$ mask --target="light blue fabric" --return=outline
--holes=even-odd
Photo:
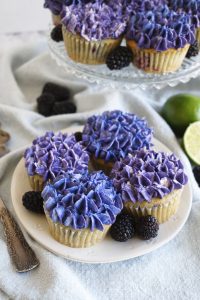
[[[67,75],[63,70],[59,68],[46,52],[46,38],[42,35],[31,34],[19,37],[14,35],[9,38],[1,37],[0,60],[1,71],[0,76],[0,119],[3,128],[12,134],[8,146],[11,152],[0,160],[0,193],[9,208],[13,212],[10,193],[11,178],[15,167],[22,155],[22,150],[18,150],[31,142],[34,137],[43,133],[47,130],[59,130],[73,125],[82,124],[87,117],[93,113],[111,109],[120,109],[138,114],[140,116],[145,116],[149,122],[155,129],[155,137],[165,144],[181,158],[185,165],[193,187],[194,201],[190,216],[185,226],[175,239],[156,251],[145,256],[123,262],[103,265],[90,265],[73,262],[57,257],[44,249],[26,235],[29,242],[37,254],[41,264],[39,268],[26,274],[16,274],[12,266],[7,251],[2,228],[0,230],[0,299],[47,299],[88,300],[117,299],[121,300],[166,299],[199,299],[199,283],[200,273],[199,269],[200,255],[200,191],[194,180],[189,163],[179,146],[174,135],[168,126],[147,101],[157,101],[155,107],[159,110],[160,103],[164,103],[165,99],[172,94],[185,91],[199,94],[200,79],[195,79],[186,85],[181,84],[175,88],[166,88],[160,92],[151,90],[143,92],[138,90],[131,93],[127,91],[119,92],[100,88],[95,91],[85,82],[81,82]],[[75,95],[74,99],[78,107],[78,114],[63,115],[45,118],[37,113],[35,99],[41,92],[42,87],[47,81],[51,81],[69,86]]]

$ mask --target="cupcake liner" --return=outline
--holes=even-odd
[[[91,157],[91,162],[94,170],[99,171],[97,170],[102,170],[107,175],[109,175],[113,167],[114,163],[112,162],[105,162],[103,159],[99,158]]]
[[[63,34],[65,46],[67,52],[69,57],[73,60],[80,63],[89,64],[102,64],[106,62],[107,55],[121,43],[121,38],[119,39],[107,39],[100,41],[88,41],[82,37],[78,35],[73,34],[66,29],[64,25],[62,26],[63,30]]]
[[[59,223],[54,223],[49,216],[48,212],[46,210],[45,213],[48,223],[51,235],[52,235],[54,239],[58,241],[60,243],[73,248],[85,248],[90,247],[103,240],[105,237],[111,225],[106,225],[104,226],[104,230],[102,231],[96,229],[93,231],[87,228],[85,229],[80,229],[76,230],[70,227],[62,225]]]
[[[200,48],[200,27],[198,29],[197,27],[196,35],[196,39],[198,44],[199,50]]]
[[[140,202],[134,203],[130,201],[129,201],[124,204],[124,208],[135,216],[139,217],[143,216],[150,215],[154,216],[158,221],[160,224],[165,222],[170,219],[170,217],[176,213],[179,205],[182,192],[182,189],[178,190],[175,190],[168,195],[166,196],[162,199],[155,198],[149,203],[145,201],[138,203]]]
[[[145,72],[154,73],[166,73],[173,72],[179,69],[185,57],[190,45],[186,43],[185,47],[177,49],[169,49],[165,51],[161,51],[159,52],[153,49],[142,49],[138,48],[135,42],[131,40],[127,40],[127,45],[132,51],[134,56],[134,60],[133,63],[139,68],[145,71]]]
[[[56,15],[52,13],[52,19],[53,25],[57,26],[57,25],[61,24],[61,16],[60,15]]]
[[[33,176],[28,176],[29,180],[29,182],[34,192],[35,191],[42,191],[44,187],[44,181],[42,177],[43,176],[35,175]]]

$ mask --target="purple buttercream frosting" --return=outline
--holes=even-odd
[[[81,142],[76,142],[74,135],[69,135],[60,133],[56,134],[52,132],[47,132],[44,136],[36,138],[33,142],[31,147],[27,148],[24,154],[25,162],[25,166],[27,170],[29,176],[39,175],[43,177],[44,181],[52,180],[56,177],[69,171],[71,171],[79,173],[88,171],[89,156],[87,152]]]
[[[142,150],[140,151],[136,151],[133,155],[129,155],[123,160],[119,162],[116,162],[111,173],[114,185],[117,191],[121,193],[123,202],[130,201],[134,203],[138,201],[140,202],[145,201],[150,202],[154,198],[162,198],[176,189],[180,189],[187,183],[188,179],[184,171],[184,168],[180,160],[173,154],[166,154],[162,152],[156,152],[152,150],[146,151]]]
[[[178,13],[174,11],[169,9],[168,5],[163,5],[152,11],[151,10],[139,12],[132,16],[128,25],[126,36],[128,40],[134,40],[139,48],[154,49],[158,51],[164,51],[171,48],[176,49],[183,48],[187,44],[193,44],[195,40],[195,26],[191,23],[191,19],[189,15],[184,13]]]
[[[45,8],[46,8],[50,9],[53,14],[57,15],[61,15],[61,17],[64,17],[65,15],[65,0],[45,0],[44,7]]]
[[[142,119],[135,115],[130,113],[124,113],[121,111],[118,110],[114,111],[107,111],[100,115],[94,115],[89,118],[88,119],[84,127],[83,132],[82,139],[87,148],[87,150],[97,158],[101,158],[107,161],[115,161],[125,157],[127,154],[139,149],[144,148],[148,149],[152,146],[151,141],[153,132],[151,128],[149,128],[147,123],[145,119]]]
[[[114,189],[112,180],[107,177],[102,171],[98,172],[94,172],[83,176],[74,174],[67,174],[64,176],[56,178],[52,184],[47,184],[42,192],[42,196],[44,200],[44,206],[53,222],[58,222],[66,226],[69,226],[75,229],[80,229],[89,228],[93,232],[95,228],[102,231],[103,231],[105,225],[109,225],[114,223],[117,215],[121,212],[123,206],[121,197]]]
[[[66,7],[66,16],[62,21],[65,26],[67,30],[74,34],[78,34],[84,38],[89,41],[97,41],[107,39],[117,39],[122,36],[125,30],[126,26],[126,22],[124,18],[122,1],[117,2],[113,1],[97,1],[86,3],[79,2],[78,4],[74,4]]]

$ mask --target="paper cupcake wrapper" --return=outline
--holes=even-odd
[[[128,39],[127,43],[128,47],[132,50],[134,57],[133,63],[140,69],[144,70],[145,72],[154,73],[166,73],[173,72],[179,69],[185,57],[190,45],[188,43],[184,48],[174,49],[167,49],[169,50],[159,52],[153,49],[139,49],[134,41],[129,41]]]
[[[199,50],[200,48],[200,28],[197,28],[196,35],[196,39],[198,44]]]
[[[52,235],[54,239],[58,241],[60,243],[73,248],[83,248],[90,247],[103,240],[105,237],[111,225],[106,225],[104,226],[104,230],[102,231],[95,229],[93,232],[88,229],[82,229],[76,230],[70,227],[62,225],[58,223],[54,223],[51,219],[48,214],[49,213],[45,211],[45,213],[48,223],[51,235]]]
[[[164,199],[157,199],[153,199],[151,203],[144,201],[140,204],[129,201],[124,204],[124,208],[130,213],[137,217],[145,216],[147,215],[151,215],[155,217],[158,221],[160,224],[165,222],[167,221],[176,213],[179,206],[182,190],[177,190],[162,198]]]
[[[59,15],[52,14],[52,19],[53,25],[57,26],[57,25],[61,24],[61,16]]]
[[[88,41],[83,38],[83,37],[71,33],[66,29],[64,25],[63,26],[63,34],[65,46],[67,52],[69,57],[73,60],[80,63],[89,64],[102,64],[106,62],[106,59],[109,53],[118,46],[120,45],[121,41],[121,39],[107,39],[100,41]]]
[[[34,192],[35,191],[39,191],[39,192],[43,190],[44,186],[44,181],[42,177],[38,175],[33,175],[35,176],[29,176],[28,179],[29,177],[29,182]]]

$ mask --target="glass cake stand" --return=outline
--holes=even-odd
[[[117,71],[112,71],[107,68],[106,65],[86,65],[74,62],[68,56],[65,50],[63,42],[58,43],[54,42],[49,36],[48,41],[49,48],[52,58],[56,60],[57,64],[65,69],[65,71],[87,81],[104,86],[108,86],[115,89],[134,89],[138,87],[144,90],[148,88],[153,88],[160,89],[169,86],[173,87],[180,83],[180,82],[185,83],[189,81],[190,79],[195,78],[200,75],[200,54],[197,56],[189,59],[185,59],[180,69],[174,73],[170,73],[161,75],[144,73],[145,72],[138,69],[132,65],[121,70]]]

